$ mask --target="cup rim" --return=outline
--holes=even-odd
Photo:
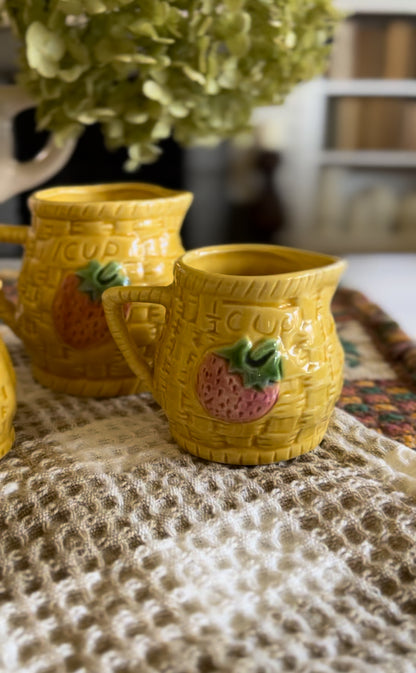
[[[193,200],[193,193],[183,190],[173,190],[152,183],[132,182],[116,182],[108,183],[62,186],[53,187],[35,192],[30,196],[28,202],[30,210],[37,220],[52,219],[66,222],[74,220],[83,222],[128,221],[145,225],[148,218],[156,215],[163,221],[169,221],[174,217],[183,216]],[[115,192],[119,190],[129,191],[128,197],[123,200],[94,200],[93,196],[100,192]],[[81,200],[71,199],[71,195],[85,195]],[[60,200],[55,197],[64,191],[64,197]],[[134,195],[134,190],[137,190],[137,198],[129,198]]]
[[[186,190],[176,190],[152,183],[140,182],[133,181],[129,182],[102,183],[69,185],[61,185],[34,191],[29,197],[29,204],[35,203],[51,206],[62,206],[66,207],[75,206],[85,206],[90,205],[96,207],[110,206],[115,207],[128,203],[142,205],[147,202],[153,203],[161,199],[172,198],[187,195],[191,196],[191,193]],[[72,200],[69,198],[64,200],[49,198],[60,192],[66,192],[68,195],[73,194],[80,194],[84,191],[87,195],[102,191],[115,192],[122,190],[141,191],[145,193],[144,197],[131,198],[125,199],[99,199],[91,201],[88,197],[84,200]]]
[[[338,256],[311,250],[273,244],[241,243],[208,246],[194,249],[185,252],[176,262],[176,266],[205,278],[216,278],[220,280],[230,279],[243,280],[251,283],[255,281],[264,281],[268,279],[277,281],[281,280],[298,278],[322,272],[336,271],[343,272],[347,266],[346,260]],[[321,260],[322,264],[307,266],[301,269],[295,269],[291,271],[251,275],[247,274],[240,274],[224,273],[217,271],[211,271],[199,268],[192,264],[192,260],[200,259],[204,256],[213,255],[219,253],[236,253],[250,251],[254,252],[281,255],[302,255],[311,260]]]

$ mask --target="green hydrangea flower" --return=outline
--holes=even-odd
[[[278,104],[297,83],[308,80],[324,70],[337,13],[329,0],[120,0],[3,0],[8,15],[22,44],[20,81],[38,102],[37,115],[39,127],[52,131],[58,144],[63,144],[67,138],[79,137],[86,125],[99,123],[108,148],[127,147],[129,156],[126,168],[133,169],[158,157],[160,140],[172,135],[182,145],[212,143],[244,133],[249,129],[253,107]]]

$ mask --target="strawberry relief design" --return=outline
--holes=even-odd
[[[99,345],[111,339],[111,334],[108,328],[101,300],[102,294],[106,288],[129,285],[129,280],[123,271],[120,263],[113,261],[103,265],[98,260],[91,260],[88,265],[66,276],[63,280],[56,293],[53,304],[53,319],[56,330],[64,343],[75,349],[84,349]]]
[[[215,418],[231,422],[248,422],[257,420],[264,416],[277,402],[279,394],[279,383],[282,377],[282,360],[279,348],[280,342],[276,339],[263,339],[253,346],[248,337],[244,337],[232,345],[207,354],[201,363],[197,378],[197,393],[199,401],[209,414]]]

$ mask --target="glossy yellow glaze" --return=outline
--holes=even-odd
[[[263,464],[292,458],[316,447],[323,437],[342,385],[343,351],[336,333],[330,302],[346,263],[339,259],[321,254],[276,246],[258,245],[228,245],[190,251],[175,263],[174,281],[170,287],[129,287],[108,289],[102,297],[111,333],[134,372],[145,381],[166,413],[173,436],[184,449],[205,459],[232,464]],[[266,338],[279,340],[283,366],[283,373],[278,400],[266,414],[252,422],[230,422],[216,419],[203,408],[197,396],[197,375],[205,356],[244,337],[255,343]],[[123,318],[122,304],[129,302],[158,302],[166,307],[166,323],[156,350],[154,371],[142,358]]]
[[[0,315],[23,341],[31,359],[33,374],[39,382],[55,390],[76,395],[106,397],[132,393],[144,390],[143,383],[134,376],[111,337],[106,343],[81,349],[73,348],[64,342],[56,332],[52,309],[57,292],[66,277],[96,260],[104,265],[113,260],[120,263],[131,284],[167,285],[171,282],[174,262],[183,251],[179,233],[183,219],[193,197],[189,192],[177,192],[153,185],[137,183],[52,188],[35,193],[30,199],[32,222],[30,227],[0,225],[0,241],[20,242],[24,247],[24,256],[18,283],[18,303],[16,308],[0,294]],[[134,306],[129,319],[129,329],[147,362],[152,363],[154,345],[163,323],[164,311],[159,306]]]
[[[12,446],[15,435],[13,424],[13,420],[16,409],[16,379],[14,369],[8,352],[4,343],[0,338],[0,379],[1,383],[0,388],[0,458],[6,454]]]

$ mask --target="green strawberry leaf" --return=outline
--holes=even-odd
[[[244,387],[262,390],[266,387],[280,381],[283,375],[282,363],[282,359],[280,351],[280,341],[277,339],[263,339],[254,346],[248,337],[244,337],[232,345],[224,347],[215,352],[229,362],[229,371],[232,373],[238,373],[242,375]]]
[[[87,293],[92,301],[100,301],[103,291],[111,287],[128,285],[130,282],[128,278],[122,270],[122,265],[114,260],[103,265],[97,260],[91,260],[87,266],[76,271],[77,276],[80,280],[79,291]]]
[[[230,365],[228,369],[232,372],[241,372],[244,368],[244,364],[252,346],[251,341],[246,337],[244,337],[232,345],[224,347],[217,351],[215,353],[228,360]]]

